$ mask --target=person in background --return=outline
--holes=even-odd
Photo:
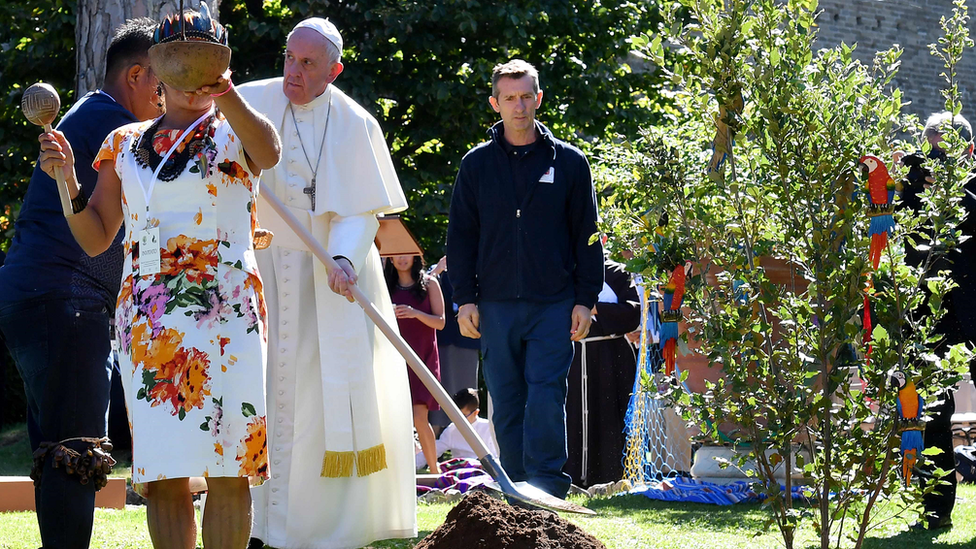
[[[605,263],[605,282],[592,313],[593,321],[587,338],[577,343],[573,363],[570,370],[567,406],[568,459],[564,470],[574,479],[574,483],[583,487],[620,480],[623,475],[622,461],[626,439],[624,422],[636,373],[637,358],[634,347],[624,336],[640,327],[640,300],[631,275],[624,270],[624,266],[606,258]]]
[[[15,234],[0,273],[0,330],[24,384],[27,402],[27,420],[31,449],[60,448],[82,453],[104,445],[113,366],[111,325],[119,291],[123,260],[122,233],[117,231],[104,252],[90,258],[74,240],[65,219],[55,181],[37,163],[15,226]],[[157,80],[147,60],[156,23],[149,18],[127,20],[115,30],[106,55],[105,85],[79,99],[56,126],[74,150],[82,199],[92,197],[98,174],[91,166],[106,135],[122,125],[159,116],[163,106]],[[53,549],[88,547],[92,531],[96,482],[82,481],[79,470],[69,474],[67,467],[55,465],[54,451],[47,451],[34,467],[36,512],[43,546]]]
[[[448,394],[454,394],[467,388],[478,388],[479,349],[480,345],[477,340],[461,336],[457,321],[458,306],[453,301],[453,287],[447,274],[447,256],[443,256],[431,271],[431,275],[436,276],[441,287],[445,302],[446,320],[445,327],[437,334],[437,342],[440,361],[441,382]],[[443,410],[435,410],[430,413],[430,422],[434,428],[442,430],[451,424],[450,420]]]
[[[465,388],[455,393],[452,398],[454,402],[469,423],[485,443],[491,453],[496,456],[498,451],[488,420],[480,417],[480,400],[477,389],[471,388]],[[475,452],[463,437],[456,425],[450,424],[441,434],[436,443],[436,452],[439,457],[450,450],[452,458],[479,459]],[[416,458],[417,469],[420,469],[426,461],[422,452],[418,452]]]
[[[401,335],[421,359],[433,375],[439,380],[440,367],[436,331],[445,328],[444,302],[440,287],[436,279],[423,273],[423,261],[420,256],[400,255],[388,259],[385,271],[386,278]],[[417,431],[423,453],[431,473],[440,473],[437,459],[436,440],[428,418],[429,410],[439,410],[438,403],[416,375],[410,370],[409,377],[412,401],[414,427]]]
[[[976,248],[971,237],[976,233],[976,178],[969,172],[965,177],[965,192],[960,198],[968,215],[958,228],[962,234],[970,238],[960,243],[956,249],[937,261],[930,271],[934,273],[942,269],[951,270],[951,278],[959,285],[948,293],[944,303],[946,314],[938,323],[936,332],[944,336],[943,348],[960,343],[972,344],[976,339],[976,309],[972,305],[976,299]],[[945,482],[923,498],[923,517],[911,528],[935,530],[952,527],[951,515],[954,508],[957,482],[955,467],[951,418],[955,411],[954,389],[949,389],[937,395],[925,404],[925,414],[932,419],[925,424],[924,437],[924,448],[937,447],[943,451],[937,455],[928,457],[933,466],[949,472],[944,476],[935,480],[928,472],[920,475],[924,482]],[[972,127],[965,117],[946,112],[932,114],[927,120],[922,135],[932,147],[928,157],[941,162],[949,160],[940,145],[944,128],[953,127],[963,141],[968,144],[959,160],[961,171],[972,170],[973,142]],[[916,212],[922,207],[920,195],[927,184],[934,182],[933,175],[923,167],[924,157],[920,152],[905,156],[898,152],[895,157],[910,168],[903,196],[904,206]],[[925,260],[926,252],[910,249],[906,251],[906,261],[917,266]],[[976,373],[976,363],[970,363],[971,373]]]

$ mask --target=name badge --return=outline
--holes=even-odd
[[[140,231],[139,236],[139,258],[138,267],[140,276],[150,276],[160,273],[160,254],[159,231],[158,226]]]
[[[539,181],[541,183],[545,183],[552,184],[554,181],[554,167],[550,167],[542,176]]]

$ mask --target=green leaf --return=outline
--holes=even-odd
[[[873,341],[879,344],[883,343],[887,343],[889,340],[889,336],[888,332],[884,327],[879,324],[873,328],[871,337]]]
[[[244,402],[242,405],[242,413],[245,418],[251,417],[256,415],[256,410],[254,406],[250,403]]]

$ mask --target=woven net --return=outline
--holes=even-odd
[[[660,345],[659,301],[653,299],[649,290],[643,287],[642,292],[641,332],[637,372],[625,420],[626,438],[624,461],[624,477],[635,486],[648,484],[652,481],[675,476],[690,469],[691,444],[682,420],[659,394],[657,388],[659,383],[665,381],[661,370],[664,363]]]

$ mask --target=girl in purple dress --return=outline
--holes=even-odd
[[[420,256],[400,255],[389,259],[385,267],[385,276],[395,311],[401,335],[422,360],[433,375],[440,380],[440,371],[436,332],[445,327],[445,318],[443,296],[437,279],[422,273],[423,261]],[[436,443],[433,431],[428,419],[428,411],[439,409],[439,405],[417,376],[408,370],[413,408],[413,417],[423,453],[431,473],[440,473],[437,461]]]

